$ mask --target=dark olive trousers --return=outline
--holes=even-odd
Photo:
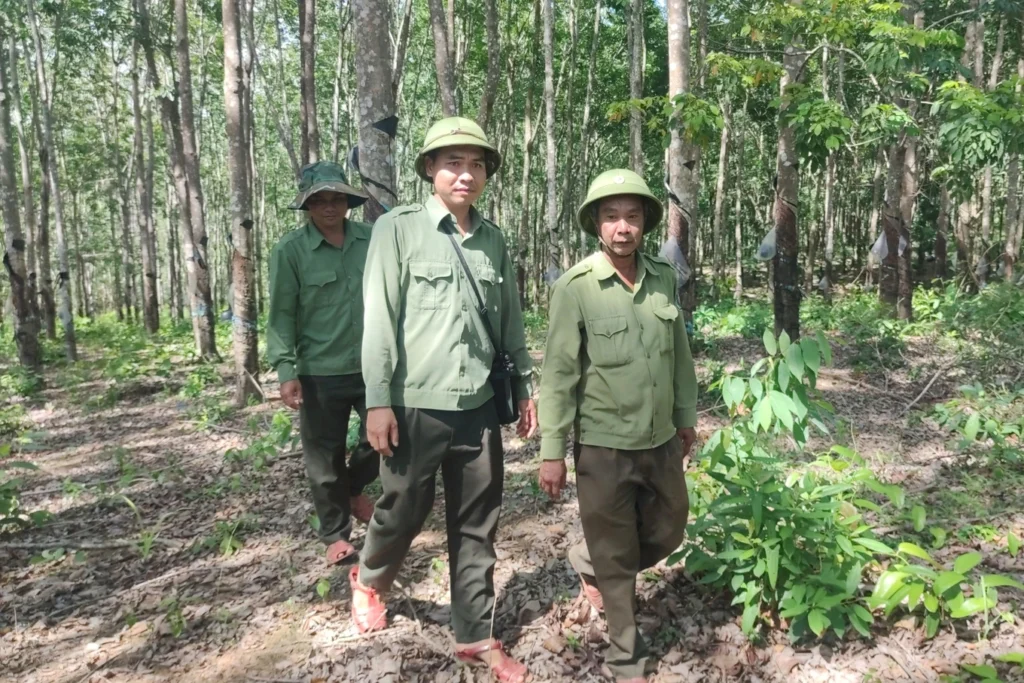
[[[366,486],[378,476],[380,456],[370,447],[365,435],[365,387],[361,374],[328,376],[300,376],[303,401],[300,408],[300,436],[306,470],[311,489],[315,511],[320,522],[319,537],[327,545],[342,539],[349,540],[352,527],[350,497],[360,494]],[[350,416],[354,408],[362,421],[358,443],[346,465],[346,449]]]
[[[577,444],[574,449],[579,505],[585,541],[569,550],[569,561],[586,581],[599,587],[604,603],[610,644],[605,663],[617,679],[642,678],[649,656],[648,648],[636,625],[636,577],[639,572],[656,564],[677,549],[684,538],[688,512],[688,502],[681,441],[674,437],[657,448],[641,450],[618,450]]]
[[[457,643],[474,643],[489,638],[494,598],[493,572],[496,559],[494,545],[503,491],[503,454],[500,430],[493,402],[488,401],[483,407],[465,411],[448,411],[394,407],[400,441],[392,456],[383,458],[380,472],[383,494],[378,500],[364,543],[359,572],[360,582],[383,593],[390,589],[413,541],[420,532],[434,503],[436,474],[440,468],[444,487],[451,591],[452,625]]]

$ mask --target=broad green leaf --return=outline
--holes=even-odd
[[[887,600],[902,584],[904,579],[908,577],[907,573],[891,570],[882,572],[877,581],[873,592],[873,596],[881,600]]]
[[[972,441],[976,439],[980,428],[980,415],[977,413],[973,413],[968,419],[964,429],[964,435],[967,439]]]
[[[850,569],[847,575],[845,584],[846,592],[851,595],[856,595],[860,582],[863,566],[859,563],[855,563]]]
[[[862,619],[860,618],[858,614],[852,612],[848,614],[850,622],[854,629],[862,636],[866,638],[870,638],[871,634],[869,629]]]
[[[783,392],[787,391],[790,383],[791,375],[789,367],[785,360],[781,359],[778,364],[777,368],[778,382],[780,388]]]
[[[1013,532],[1009,532],[1007,539],[1008,550],[1011,557],[1016,557],[1021,547],[1021,541]]]
[[[775,356],[778,351],[778,345],[772,330],[766,329],[763,335],[763,340],[765,348],[769,356]]]
[[[874,539],[866,538],[857,538],[854,542],[874,552],[882,554],[890,555],[894,554],[893,550],[883,543]]]
[[[799,345],[794,344],[789,347],[785,354],[787,363],[791,372],[798,380],[803,378],[804,374],[804,361],[802,355],[801,349]]]
[[[982,576],[981,579],[987,588],[1012,587],[1020,590],[1024,590],[1024,584],[1010,577],[1002,575],[987,574]]]
[[[770,428],[772,419],[772,413],[773,413],[770,396],[768,394],[759,402],[757,416],[758,422],[763,430],[766,431]]]
[[[933,584],[933,591],[938,596],[944,595],[949,589],[962,583],[966,580],[963,574],[956,572],[951,572],[947,571],[940,574]]]
[[[818,342],[820,352],[820,356],[824,361],[826,366],[832,366],[832,355],[830,346],[823,332],[819,330],[816,334],[816,338]]]
[[[995,602],[986,596],[979,596],[966,599],[958,608],[951,610],[950,616],[957,619],[965,618],[991,608],[995,606]]]
[[[767,569],[770,586],[774,590],[776,586],[778,574],[779,563],[780,547],[778,545],[767,549],[765,555],[767,562]]]
[[[927,514],[925,508],[919,505],[915,505],[912,509],[911,516],[913,523],[913,527],[916,532],[920,532],[923,531],[926,521]]]
[[[835,445],[831,447],[831,452],[836,454],[845,459],[853,461],[858,459],[858,457],[854,451],[846,446],[839,445]]]
[[[1024,653],[1016,652],[1008,653],[996,656],[995,660],[1006,663],[1012,663],[1024,666]]]
[[[806,337],[801,339],[800,344],[804,363],[807,368],[816,373],[820,368],[820,362],[819,347],[816,341]]]
[[[929,639],[934,638],[938,631],[941,624],[940,616],[936,613],[930,613],[925,616],[926,635]]]
[[[784,354],[787,352],[791,345],[791,339],[787,332],[784,329],[778,338],[778,347],[780,351]]]
[[[913,583],[907,596],[907,605],[909,611],[913,611],[921,599],[925,587],[923,583]]]
[[[820,636],[832,623],[823,610],[815,609],[808,614],[808,625],[815,634],[816,636]]]
[[[941,527],[933,527],[929,529],[929,531],[933,538],[932,545],[933,549],[939,549],[944,545],[947,537],[947,533],[945,529]]]
[[[874,621],[874,618],[870,611],[866,609],[866,608],[859,604],[855,604],[853,607],[853,611],[866,623],[871,625]]]
[[[934,563],[933,558],[923,549],[915,544],[907,542],[901,542],[898,546],[898,551],[904,554],[912,556],[926,561],[930,563]]]
[[[848,555],[853,556],[857,554],[852,544],[849,539],[845,536],[837,536],[836,541],[842,550]]]
[[[744,633],[748,634],[752,633],[759,611],[759,602],[755,601],[744,608],[742,620],[742,629]]]
[[[981,554],[976,552],[968,552],[957,557],[954,563],[954,571],[964,575],[979,564],[983,558]]]
[[[962,667],[964,670],[981,678],[984,680],[992,680],[998,678],[998,673],[994,667],[987,665],[977,665],[963,664]]]
[[[755,377],[756,378],[750,378],[749,383],[750,391],[756,400],[760,400],[764,393],[764,389],[761,380]]]
[[[928,612],[933,612],[937,611],[938,607],[938,598],[932,593],[926,593],[924,596],[924,603],[925,607]]]

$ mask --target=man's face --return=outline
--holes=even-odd
[[[330,191],[321,191],[308,198],[305,204],[310,218],[316,227],[322,230],[331,230],[340,229],[343,225],[348,209],[347,195]]]
[[[641,199],[632,195],[618,195],[601,200],[598,205],[597,218],[598,232],[605,246],[614,254],[621,257],[627,257],[633,254],[641,243],[644,223],[644,205]]]
[[[427,175],[433,178],[435,191],[448,207],[471,206],[483,191],[487,181],[485,151],[479,147],[467,145],[442,148],[438,150],[433,159],[428,156],[425,161],[425,168]]]

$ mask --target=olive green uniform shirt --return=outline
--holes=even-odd
[[[488,380],[495,350],[478,314],[476,300],[446,230],[455,234],[487,306],[488,318],[501,347],[510,354],[522,379],[515,399],[530,398],[532,364],[527,350],[521,310],[511,261],[501,230],[471,209],[471,230],[463,239],[453,218],[442,203],[432,196],[425,204],[397,207],[377,220],[371,240],[363,286],[366,293],[362,361],[367,407],[399,406],[443,410],[472,410],[494,397]]]
[[[664,444],[680,428],[696,426],[697,382],[682,314],[676,304],[676,272],[666,260],[638,253],[637,278],[633,290],[625,285],[603,253],[597,253],[574,266],[555,283],[551,297],[548,334],[538,407],[541,438],[541,458],[554,461],[565,457],[565,436],[574,428],[576,440],[585,445],[631,450],[649,449]]]
[[[277,372],[281,384],[300,375],[336,375],[359,374],[360,368],[363,310],[362,280],[370,240],[371,226],[346,219],[344,244],[340,249],[329,243],[311,222],[285,235],[274,248],[270,257],[270,307],[267,334],[267,351],[270,364]]]

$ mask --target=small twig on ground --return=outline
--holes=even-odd
[[[197,421],[189,421],[190,424],[197,426],[202,426],[211,429],[211,430],[237,433],[249,436],[253,436],[251,431],[217,423],[204,423]]]
[[[942,373],[943,373],[959,361],[960,357],[959,355],[948,362],[939,367],[925,387],[914,400],[909,403],[904,409],[902,415],[907,414],[927,393]]]
[[[138,541],[114,540],[99,542],[69,540],[52,542],[22,542],[0,543],[0,550],[42,550],[66,548],[71,548],[81,550],[104,550],[126,548],[134,548],[138,546]],[[173,547],[177,547],[176,543],[158,538],[153,538],[153,544]]]
[[[403,625],[397,625],[378,631],[371,631],[364,633],[358,633],[351,636],[347,636],[333,640],[331,644],[343,644],[401,634],[409,631],[411,627]]]
[[[262,387],[255,377],[245,369],[245,374],[252,385],[260,395],[264,402],[267,402],[267,397]]]

